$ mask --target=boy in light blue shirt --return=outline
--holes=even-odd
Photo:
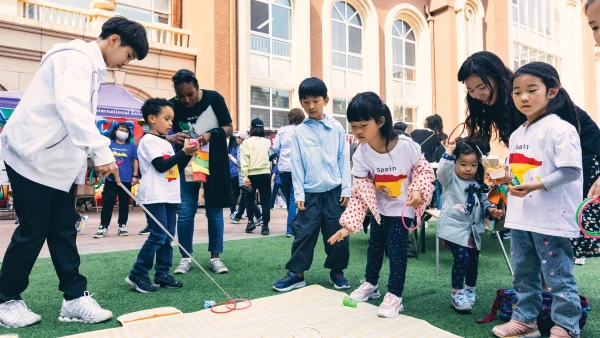
[[[348,289],[350,286],[342,271],[347,268],[349,257],[349,245],[348,238],[331,246],[326,240],[341,229],[339,221],[351,194],[349,150],[344,129],[338,121],[325,115],[323,111],[329,100],[326,86],[322,80],[313,77],[306,79],[300,84],[299,91],[300,102],[308,117],[292,131],[291,161],[294,195],[298,212],[292,226],[295,237],[292,247],[292,256],[286,265],[287,275],[272,286],[275,291],[287,291],[305,286],[304,273],[312,264],[315,246],[319,236],[319,230],[322,232],[327,256],[324,267],[331,270],[329,281],[337,289]]]

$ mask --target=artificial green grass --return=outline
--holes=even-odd
[[[164,306],[173,306],[186,313],[201,310],[205,300],[225,301],[226,297],[221,292],[197,267],[193,267],[189,274],[176,276],[184,283],[184,288],[175,290],[162,289],[152,294],[140,294],[130,289],[124,281],[137,255],[137,251],[120,252],[85,255],[81,257],[81,271],[88,279],[88,287],[100,305],[114,312],[113,320],[99,324],[61,323],[57,321],[63,295],[57,290],[58,281],[50,259],[39,259],[32,271],[30,285],[22,297],[27,305],[42,317],[42,323],[27,328],[15,329],[0,328],[0,334],[17,333],[21,337],[55,337],[116,327],[120,325],[115,318],[126,313]],[[440,276],[435,276],[435,258],[434,227],[427,230],[427,253],[420,255],[418,260],[409,259],[404,295],[405,315],[422,319],[437,327],[464,337],[492,337],[491,330],[500,320],[481,325],[474,322],[489,314],[497,288],[511,287],[511,280],[497,241],[487,233],[483,237],[483,249],[480,263],[477,290],[477,302],[471,314],[459,314],[451,307],[450,296],[451,291],[450,276],[452,262],[451,253],[441,248]],[[292,239],[283,237],[264,237],[257,239],[227,241],[222,259],[231,271],[227,274],[219,275],[211,274],[231,296],[255,299],[276,294],[271,288],[272,284],[285,275],[284,265],[289,258]],[[366,260],[367,234],[351,235],[351,256],[346,275],[352,286],[348,293],[359,285],[360,280],[364,278],[364,271]],[[594,307],[600,298],[597,293],[600,259],[588,259],[585,266],[575,266],[581,294],[586,296]],[[306,273],[307,284],[318,284],[330,288],[328,281],[328,271],[323,268],[324,257],[323,244],[320,240],[315,250],[315,258],[311,270]],[[600,312],[593,308],[581,337],[600,337]],[[207,244],[196,245],[194,255],[208,271]],[[382,269],[380,283],[382,293],[388,292],[386,288],[389,266],[386,261]],[[175,249],[174,265],[178,263],[180,255]],[[370,302],[377,305],[381,302],[381,298]],[[508,252],[509,241],[505,241]]]

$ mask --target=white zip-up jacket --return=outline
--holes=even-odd
[[[0,158],[22,176],[32,181],[49,187],[68,192],[74,183],[82,183],[85,175],[88,153],[96,165],[103,165],[116,161],[109,148],[110,140],[101,135],[95,124],[98,90],[106,75],[106,65],[97,42],[86,43],[82,40],[75,40],[68,43],[58,44],[48,51],[42,59],[39,69],[0,135]]]

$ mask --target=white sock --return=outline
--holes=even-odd
[[[191,262],[191,258],[182,258],[182,261]]]

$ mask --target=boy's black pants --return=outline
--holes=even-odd
[[[292,225],[295,238],[292,245],[292,255],[285,268],[296,273],[300,273],[309,270],[313,260],[314,250],[316,244],[319,236],[319,230],[322,234],[327,256],[323,267],[331,270],[335,273],[340,273],[347,268],[349,259],[349,242],[348,238],[331,246],[327,240],[341,228],[339,220],[345,208],[340,206],[341,185],[329,191],[321,193],[305,193],[305,206],[306,210],[298,210],[296,217]]]
[[[53,264],[59,280],[59,290],[63,292],[65,300],[71,300],[83,296],[87,286],[87,279],[79,273],[80,258],[76,246],[76,240],[77,232],[75,226],[78,216],[75,210],[75,187],[68,192],[57,190],[32,181],[15,172],[10,166],[6,165],[6,169],[13,193],[14,207],[19,219],[19,225],[15,230],[5,254],[0,272],[0,304],[7,301],[21,299],[20,294],[27,288],[31,271],[43,245],[47,241]]]

